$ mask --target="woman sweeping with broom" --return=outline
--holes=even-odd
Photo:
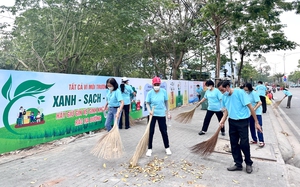
[[[107,101],[104,110],[108,110],[107,118],[106,119],[105,126],[108,132],[110,131],[112,127],[112,123],[114,119],[118,119],[118,123],[116,124],[119,124],[120,117],[119,117],[124,105],[123,98],[121,92],[118,88],[118,84],[114,78],[109,78],[106,82],[106,87],[109,89],[107,93],[106,100]],[[119,111],[118,109],[119,107]]]
[[[172,155],[171,151],[169,147],[169,142],[167,130],[166,119],[166,115],[167,113],[169,119],[172,116],[168,115],[168,99],[167,94],[165,89],[160,89],[161,79],[158,77],[154,77],[152,80],[153,89],[149,91],[146,97],[146,105],[149,112],[149,115],[153,117],[152,118],[150,125],[148,149],[146,156],[151,156],[152,154],[152,148],[153,136],[154,134],[156,121],[158,122],[159,128],[163,139],[165,150],[167,155]],[[153,113],[152,111],[153,106],[155,109]]]
[[[212,80],[208,80],[205,84],[208,89],[207,90],[205,93],[204,98],[199,102],[201,103],[205,101],[206,100],[208,100],[208,107],[203,123],[202,130],[197,134],[202,135],[204,135],[206,132],[208,128],[210,122],[213,115],[216,114],[216,116],[217,116],[219,123],[223,116],[223,112],[221,110],[221,104],[222,94],[219,90],[214,88],[214,83]],[[225,136],[225,127],[223,127],[222,126],[221,131],[222,136]]]

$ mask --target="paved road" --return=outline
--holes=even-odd
[[[284,143],[281,139],[277,139],[277,134],[284,136],[278,129],[281,125],[271,105],[268,105],[268,111],[263,116],[264,139],[266,144],[264,148],[260,148],[256,145],[250,145],[253,162],[253,173],[249,175],[244,171],[230,172],[225,169],[233,164],[232,155],[225,150],[229,144],[228,125],[226,121],[226,136],[219,136],[215,151],[212,155],[205,157],[191,153],[189,147],[208,139],[214,134],[219,125],[217,118],[213,116],[207,134],[199,137],[198,133],[201,128],[206,111],[197,109],[190,124],[182,124],[172,120],[172,126],[168,126],[170,146],[173,153],[170,157],[165,154],[161,136],[157,127],[154,137],[152,157],[142,156],[139,160],[137,168],[128,168],[128,162],[135,150],[136,146],[145,130],[147,120],[142,120],[138,122],[128,130],[122,129],[120,133],[125,150],[123,157],[116,160],[106,160],[93,156],[90,151],[98,141],[106,132],[104,131],[74,139],[68,138],[38,146],[28,150],[22,150],[13,154],[0,156],[0,187],[87,187],[116,186],[121,187],[125,186],[182,187],[251,187],[255,186],[290,187],[300,187],[300,169],[284,163],[278,146]],[[191,110],[195,105],[190,105],[172,111],[172,115]]]
[[[291,108],[289,109],[286,108],[287,101],[287,97],[283,100],[278,108],[280,111],[282,115],[281,116],[285,119],[289,126],[295,133],[295,134],[297,137],[298,141],[300,141],[300,117],[299,119],[300,112],[299,114],[300,106],[300,88],[290,88],[289,90],[293,95],[291,103]],[[276,101],[281,100],[284,96],[283,92],[281,91],[277,91],[274,95],[274,100]]]

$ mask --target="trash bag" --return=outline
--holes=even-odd
[[[270,97],[266,97],[266,104],[269,105],[272,103],[270,99],[268,98]]]

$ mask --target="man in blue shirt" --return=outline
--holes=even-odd
[[[263,85],[262,81],[258,81],[258,85],[255,88],[255,89],[259,95],[260,99],[262,103],[263,113],[266,113],[267,109],[266,99],[265,95],[266,96],[267,87],[264,85]]]
[[[236,164],[232,167],[227,168],[228,171],[233,171],[242,170],[242,165],[243,159],[241,151],[245,155],[246,170],[247,174],[252,172],[252,167],[253,161],[251,160],[249,139],[248,128],[250,113],[255,121],[255,126],[258,130],[258,131],[262,132],[261,126],[260,126],[255,112],[245,91],[241,89],[234,89],[230,88],[230,82],[225,80],[219,82],[217,86],[223,95],[222,99],[222,103],[224,107],[224,113],[222,118],[220,122],[220,126],[223,127],[228,115],[229,117],[228,121],[229,123],[229,133],[231,149],[232,155],[235,163]]]
[[[203,90],[202,86],[201,88],[200,85],[197,85],[196,88],[196,90],[199,101],[201,100],[201,93]]]

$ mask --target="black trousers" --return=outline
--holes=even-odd
[[[267,109],[266,98],[265,96],[260,96],[260,99],[262,103],[262,112],[265,113],[266,113]]]
[[[287,107],[291,107],[291,102],[292,96],[288,96]]]
[[[214,114],[216,114],[217,117],[219,122],[220,122],[223,116],[223,112],[221,111],[217,111],[217,112],[215,111],[207,110],[206,115],[204,119],[203,125],[202,127],[202,131],[207,132],[211,119]],[[221,127],[221,132],[225,132],[225,127],[223,127],[222,129]]]
[[[201,95],[197,95],[199,100],[200,102],[201,100]]]
[[[123,110],[125,111],[121,113],[119,124],[119,128],[121,129],[123,125],[123,120],[122,116],[123,118],[123,113],[126,113],[124,114],[125,116],[125,128],[129,128],[130,127],[129,112],[130,105],[124,105]]]
[[[245,158],[244,162],[245,160],[246,165],[250,165],[250,166],[254,163],[251,159],[250,150],[249,137],[248,132],[249,118],[245,119],[238,120],[234,120],[229,118],[229,133],[231,149],[233,158],[236,166],[238,167],[242,167],[243,158],[241,152],[243,152]]]
[[[149,140],[148,145],[148,149],[152,149],[153,136],[154,134],[156,121],[158,122],[159,128],[160,131],[163,139],[164,145],[165,148],[169,148],[169,141],[168,137],[166,121],[166,117],[163,117],[153,116],[150,125]],[[149,121],[149,117],[148,115],[148,119]]]

